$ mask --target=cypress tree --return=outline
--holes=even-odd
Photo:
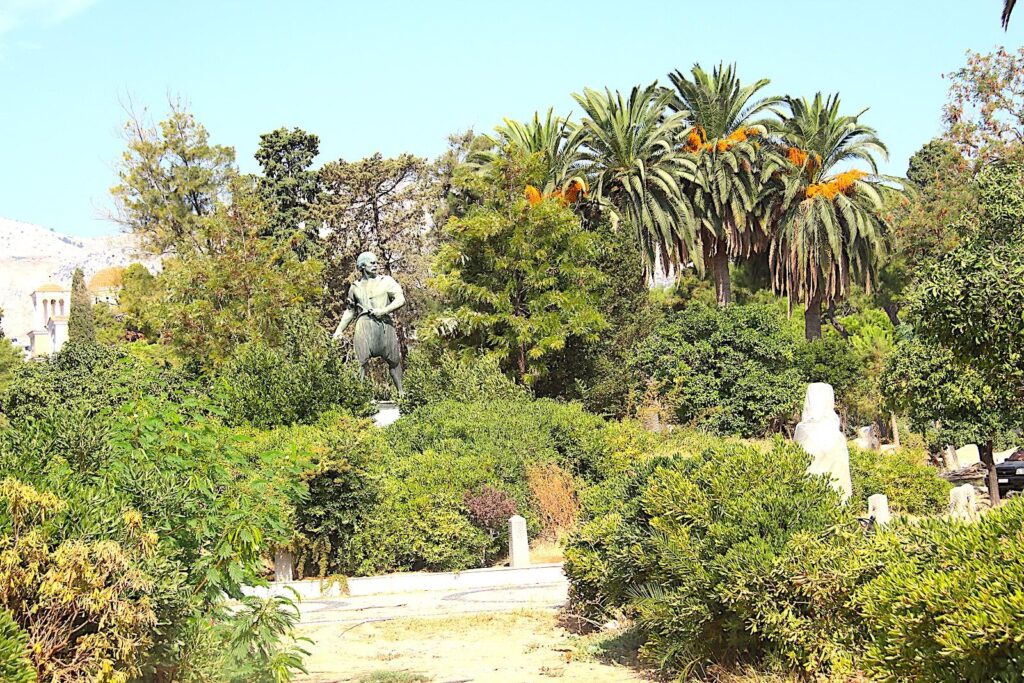
[[[95,324],[93,315],[91,298],[84,281],[84,275],[81,269],[76,269],[73,275],[70,308],[70,314],[68,326],[69,342],[95,342]]]

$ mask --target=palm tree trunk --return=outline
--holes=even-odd
[[[715,253],[711,256],[709,265],[715,288],[717,302],[719,307],[724,307],[732,303],[731,284],[729,270],[729,259],[723,244],[719,246]]]
[[[805,338],[808,342],[820,338],[822,334],[821,323],[821,295],[815,295],[812,299],[807,302],[806,309],[804,314],[805,326]]]

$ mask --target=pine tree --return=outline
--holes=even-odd
[[[69,342],[95,342],[96,337],[91,298],[84,282],[84,275],[81,269],[76,269],[73,273],[69,325]]]

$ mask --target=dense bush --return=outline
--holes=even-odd
[[[784,323],[784,317],[774,306],[731,306],[721,310],[696,303],[667,318],[650,336],[639,344],[631,363],[654,381],[661,396],[672,405],[681,425],[698,425],[717,433],[753,436],[775,431],[791,418],[798,405],[805,383],[803,373],[797,362],[798,343],[792,331]]]
[[[304,316],[293,316],[288,319],[282,348],[274,348],[259,340],[241,345],[219,371],[214,392],[232,424],[246,424],[265,429],[281,425],[314,422],[322,412],[340,409],[359,415],[368,415],[371,411],[372,388],[359,379],[353,366],[345,362],[341,347],[331,341],[324,329]]]
[[[492,356],[462,360],[450,352],[432,352],[425,350],[410,354],[404,380],[404,395],[400,400],[400,406],[403,412],[410,412],[421,406],[445,401],[468,402],[527,399],[531,397],[530,390],[508,378],[502,371],[498,359]]]
[[[24,363],[18,366],[8,386],[0,391],[0,413],[13,420],[57,413],[72,413],[87,417],[115,408],[124,402],[143,397],[178,397],[199,393],[197,386],[185,374],[166,365],[146,359],[129,348],[114,348],[92,343],[67,343],[61,351],[42,362]]]
[[[626,608],[634,612],[646,636],[645,655],[667,669],[691,672],[717,660],[741,657],[781,660],[801,648],[802,629],[793,629],[781,616],[787,612],[798,618],[796,599],[785,605],[765,603],[779,563],[795,552],[792,547],[851,521],[824,478],[806,475],[809,458],[798,446],[778,442],[767,455],[754,447],[722,444],[697,456],[655,459],[624,485],[627,503],[588,522],[573,541],[567,555],[566,570],[573,583],[573,597],[582,608]],[[798,655],[805,660],[822,655],[803,644],[808,652]]]
[[[927,463],[927,454],[920,450],[903,449],[893,453],[886,454],[870,451],[865,451],[852,447],[850,451],[850,464],[853,489],[852,501],[858,506],[865,506],[868,496],[880,493],[887,495],[890,508],[894,513],[905,513],[913,515],[923,515],[941,512],[948,505],[950,484],[939,476],[936,469]]]
[[[870,632],[865,660],[868,670],[878,678],[886,681],[957,682],[1018,681],[1024,668],[1024,594],[1019,590],[1024,577],[1024,499],[1014,499],[974,523],[935,519],[899,528],[898,543],[880,575],[859,591],[856,601]]]
[[[851,451],[855,503],[843,507],[823,478],[805,475],[809,457],[794,445],[777,441],[770,450],[705,439],[706,449],[696,456],[691,448],[701,440],[687,438],[680,455],[643,458],[627,472],[588,489],[583,495],[582,524],[567,546],[565,565],[573,608],[593,618],[618,611],[636,619],[644,640],[642,655],[667,671],[700,676],[716,665],[754,664],[758,669],[845,680],[865,670],[880,681],[1015,681],[1024,657],[1024,605],[1015,589],[1024,578],[1024,501],[1014,501],[972,525],[939,518],[898,518],[886,528],[865,530],[853,519],[868,492],[886,492],[894,510],[919,516],[940,511],[949,486],[918,460],[920,453],[884,455]]]
[[[238,619],[266,618],[282,610],[275,604],[247,604],[236,610],[226,611],[225,598],[241,598],[241,585],[260,583],[262,558],[270,544],[283,542],[291,535],[286,515],[301,473],[294,464],[272,452],[245,453],[237,436],[210,419],[208,407],[190,398],[178,404],[154,399],[126,403],[111,414],[98,439],[102,446],[85,461],[66,457],[59,439],[51,439],[46,417],[16,421],[0,433],[0,604],[29,635],[33,667],[43,680],[124,680],[153,677],[158,670],[179,680],[229,681],[249,663],[236,660],[224,643]],[[252,635],[269,660],[295,662],[295,650],[280,631],[264,630]]]

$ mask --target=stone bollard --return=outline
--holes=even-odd
[[[950,492],[950,501],[949,510],[952,517],[956,519],[969,520],[974,520],[978,519],[977,495],[974,486],[970,484],[966,484],[953,488]]]
[[[290,582],[295,580],[295,556],[292,552],[282,549],[276,549],[274,557],[274,573],[276,582]]]
[[[874,494],[868,498],[868,514],[877,526],[886,526],[891,520],[891,516],[889,508],[887,496],[883,494]]]
[[[514,515],[509,520],[509,563],[511,568],[525,567],[530,566],[528,538],[526,521],[522,516]]]
[[[808,469],[808,474],[824,474],[829,476],[831,485],[841,496],[844,503],[850,496],[852,489],[847,441],[840,429],[840,421],[835,411],[833,387],[826,383],[811,383],[807,389],[801,420],[794,432],[794,441],[801,445],[814,459]]]

